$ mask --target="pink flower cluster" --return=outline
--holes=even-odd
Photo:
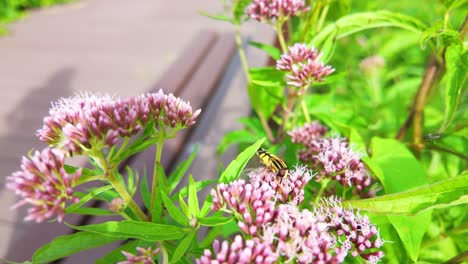
[[[293,143],[302,144],[305,148],[299,151],[299,159],[303,162],[310,165],[313,170],[318,172],[316,179],[318,181],[324,178],[329,178],[338,182],[343,186],[351,186],[360,196],[372,196],[372,192],[366,192],[366,189],[373,183],[373,179],[370,175],[365,166],[361,161],[361,156],[352,149],[344,138],[335,137],[329,138],[322,138],[326,132],[326,128],[315,122],[295,130],[288,132],[292,139]]]
[[[211,193],[213,201],[212,209],[216,211],[227,207],[234,212],[237,217],[238,215],[238,225],[245,234],[251,235],[255,235],[264,227],[262,226],[271,221],[274,215],[275,203],[273,199],[275,192],[268,184],[263,184],[259,182],[255,183],[247,183],[243,180],[238,180],[227,184],[219,184],[216,190],[212,189]]]
[[[345,251],[350,251],[353,257],[361,256],[364,259],[371,263],[378,263],[383,256],[383,252],[377,249],[383,246],[384,242],[380,237],[377,228],[371,224],[367,216],[363,216],[350,210],[343,209],[342,203],[335,197],[330,197],[332,198],[322,200],[319,207],[316,208],[316,215],[320,215],[325,222],[328,223],[328,232],[332,232],[340,241],[342,245],[340,250]]]
[[[244,241],[240,235],[237,235],[231,244],[227,241],[223,241],[221,245],[217,239],[213,244],[213,254],[209,249],[205,249],[204,253],[200,258],[196,260],[196,264],[211,264],[215,263],[236,264],[248,264],[252,263],[259,264],[269,264],[276,263],[278,257],[273,251],[270,244],[263,242],[258,238],[254,238],[249,240]]]
[[[150,247],[146,248],[138,247],[135,249],[137,250],[137,254],[133,254],[129,252],[123,251],[122,252],[123,255],[127,258],[125,261],[121,261],[116,264],[152,264],[157,263],[154,261],[154,257],[159,253],[160,249],[158,248],[154,249],[154,250]]]
[[[268,169],[264,167],[258,169],[250,173],[249,174],[250,182],[257,185],[262,184],[267,184],[274,190],[276,190],[275,194],[276,198],[283,203],[289,202],[295,205],[300,204],[304,199],[304,188],[307,183],[313,176],[310,171],[305,166],[301,166],[289,171],[287,177],[278,177],[277,174]]]
[[[72,174],[68,174],[64,168],[64,164],[65,154],[59,150],[46,148],[40,152],[36,151],[30,158],[23,157],[21,167],[22,170],[12,173],[12,175],[7,177],[7,182],[6,186],[22,197],[22,200],[12,207],[16,208],[29,203],[32,207],[28,209],[28,214],[25,221],[35,220],[37,222],[41,222],[56,215],[59,222],[63,219],[65,206],[67,201],[74,203],[78,202],[78,198],[73,196],[73,187],[77,180],[81,175],[81,169]]]
[[[354,257],[360,256],[371,263],[378,263],[383,256],[383,252],[377,249],[383,246],[384,241],[379,237],[379,233],[375,226],[371,225],[368,218],[345,209],[337,198],[332,197],[327,200],[323,200],[311,211],[298,209],[296,205],[288,204],[280,204],[275,208],[273,216],[256,234],[249,234],[254,238],[245,241],[238,235],[230,246],[226,240],[221,245],[216,240],[213,245],[214,253],[207,249],[197,263],[318,263],[342,263],[349,254]],[[243,207],[249,207],[248,203]],[[229,197],[233,198],[234,193]]]
[[[116,145],[119,137],[130,137],[136,134],[153,121],[156,125],[162,124],[169,127],[186,127],[194,124],[200,110],[193,112],[190,104],[171,94],[167,95],[160,89],[158,93],[148,94],[127,99],[114,99],[109,96],[103,96],[84,94],[72,98],[59,100],[49,111],[49,115],[44,118],[43,127],[37,131],[39,139],[51,145],[62,149],[73,154],[79,154],[93,148],[99,149]]]
[[[309,48],[304,44],[298,43],[288,48],[289,52],[280,56],[282,57],[276,62],[276,69],[287,72],[286,79],[287,84],[293,86],[301,88],[300,93],[306,88],[314,82],[320,82],[324,81],[325,77],[334,72],[334,70],[331,66],[327,65],[320,61],[322,55],[314,48]]]
[[[247,7],[245,12],[247,16],[258,21],[263,22],[270,22],[274,20],[282,19],[284,20],[290,17],[292,17],[303,12],[308,12],[309,8],[305,6],[305,0],[253,0],[253,2]]]

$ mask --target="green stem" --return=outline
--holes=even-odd
[[[301,105],[305,118],[307,123],[311,123],[310,115],[308,111],[307,107],[304,100],[303,101],[303,97],[302,95],[301,101]]]
[[[284,23],[283,21],[277,21],[275,29],[276,30],[278,39],[281,49],[283,53],[287,53],[287,47],[286,42],[284,38],[283,32],[283,28],[282,27]]]
[[[96,175],[92,176],[83,178],[79,178],[75,184],[74,186],[77,186],[88,182],[100,180],[106,180],[106,175]]]
[[[330,182],[330,179],[323,179],[321,182],[321,186],[319,192],[318,191],[317,195],[314,200],[314,204],[317,204],[320,199],[320,198],[325,190],[328,186]]]
[[[118,157],[125,149],[126,145],[129,143],[130,139],[130,137],[126,137],[120,147],[117,153],[114,157]]]
[[[168,253],[163,244],[161,243],[159,243],[159,247],[161,251],[162,257],[162,264],[168,264],[169,262],[169,258]]]
[[[159,191],[158,187],[158,183],[160,175],[158,175],[158,169],[161,164],[162,151],[164,142],[164,137],[160,137],[163,139],[160,139],[156,145],[156,152],[154,166],[153,176],[152,183],[151,196],[150,205],[150,209],[149,207],[150,212],[153,210],[155,201],[157,198]],[[151,218],[154,218],[155,216],[151,214]]]
[[[122,198],[124,201],[133,212],[137,215],[139,219],[143,221],[147,221],[148,219],[147,217],[133,199],[130,195],[125,188],[117,178],[113,172],[109,171],[108,172],[107,179]]]
[[[126,189],[121,183],[118,179],[113,171],[115,169],[111,166],[109,166],[106,160],[103,155],[100,151],[95,151],[89,154],[90,156],[98,165],[105,173],[104,177],[114,188],[118,192],[120,196],[129,207],[142,221],[146,221],[147,217],[133,199]],[[102,176],[101,174],[97,176]]]
[[[320,32],[324,23],[326,17],[329,9],[329,4],[326,4],[323,8],[318,23],[317,22],[316,32]]]
[[[236,22],[235,27],[235,39],[237,46],[238,51],[241,62],[242,67],[248,83],[250,83],[251,79],[250,80],[249,69],[247,59],[242,44],[242,40],[240,31],[240,27],[239,26]]]

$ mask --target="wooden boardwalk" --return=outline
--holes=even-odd
[[[34,131],[41,126],[42,118],[47,112],[51,101],[61,97],[69,97],[80,91],[108,93],[123,97],[139,94],[156,86],[171,85],[161,81],[166,70],[182,52],[190,40],[204,28],[221,32],[229,32],[233,30],[228,24],[209,20],[197,14],[197,9],[212,12],[221,9],[217,0],[197,0],[184,2],[184,7],[173,1],[158,1],[146,0],[138,1],[138,5],[131,1],[119,0],[88,0],[34,12],[26,19],[10,25],[11,35],[0,39],[0,87],[4,99],[0,107],[0,205],[0,232],[3,238],[0,242],[0,259],[11,255],[12,251],[22,250],[32,253],[35,249],[24,247],[18,248],[18,239],[30,235],[32,240],[36,235],[27,233],[33,223],[23,223],[24,210],[8,210],[16,198],[12,192],[4,189],[5,176],[18,169],[21,156],[27,153],[29,149],[43,147],[34,135]],[[217,110],[202,119],[209,119],[208,125],[197,128],[189,144],[201,143],[201,151],[193,169],[194,176],[198,178],[217,175],[218,162],[215,152],[216,145],[224,133],[239,127],[236,119],[249,113],[249,107],[239,66],[232,62],[228,69],[230,76],[221,80],[218,91],[214,94]],[[255,24],[245,27],[245,32],[261,41],[269,41],[272,32]],[[262,65],[265,61],[264,54],[250,49],[251,65]],[[197,81],[193,79],[189,90],[196,94]],[[78,257],[67,261],[67,263],[81,263]],[[26,259],[9,259],[17,262]]]

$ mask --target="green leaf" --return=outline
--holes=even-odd
[[[195,216],[191,215],[188,205],[185,202],[181,194],[179,193],[178,197],[179,199],[179,203],[182,210],[187,217],[187,218],[191,219]]]
[[[165,192],[161,192],[161,197],[163,201],[164,205],[168,211],[170,215],[175,221],[183,226],[189,226],[189,222],[187,218],[175,205]]]
[[[142,177],[140,192],[141,190],[141,196],[145,206],[148,210],[150,207],[151,193],[150,189],[148,185],[147,175],[148,174],[144,173],[144,177]]]
[[[326,27],[318,34],[314,36],[310,35],[306,36],[307,42],[308,43],[317,47],[322,47],[324,42],[330,37],[328,36],[336,34],[335,39],[339,39],[360,31],[373,28],[388,27],[397,27],[418,33],[420,33],[427,27],[421,22],[413,17],[407,16],[400,13],[396,13],[387,11],[376,11],[372,12],[368,12],[356,13],[339,18],[336,22],[331,24]]]
[[[278,106],[284,99],[283,93],[284,91],[284,73],[273,67],[263,67],[261,68],[253,68],[249,69],[249,74],[251,78],[251,81],[248,86],[248,93],[253,106],[257,112],[261,112],[266,119],[270,118]]]
[[[215,15],[207,13],[203,11],[198,11],[199,15],[200,13],[201,15],[215,20],[222,21],[226,22],[233,23],[233,19],[228,17],[224,15]]]
[[[65,209],[65,213],[73,213],[77,210],[83,205],[92,199],[100,194],[113,188],[111,185],[106,185],[93,190],[81,198],[79,202],[71,205]]]
[[[173,255],[170,261],[170,263],[176,263],[182,258],[192,242],[195,237],[197,233],[196,230],[192,230],[194,231],[189,232],[185,238],[181,241],[175,250]]]
[[[221,143],[218,145],[217,150],[217,154],[220,155],[224,153],[231,145],[238,143],[253,143],[255,140],[255,135],[254,135],[250,132],[246,130],[238,130],[236,131],[232,131],[223,136]]]
[[[193,150],[189,157],[185,161],[181,162],[171,174],[168,179],[168,181],[170,188],[170,194],[175,189],[191,165],[196,156],[198,152],[198,145],[195,145]]]
[[[208,180],[203,180],[196,182],[195,183],[195,188],[197,192],[206,187],[212,184],[217,182],[218,181],[214,179],[210,179]],[[173,197],[177,197],[179,194],[183,197],[185,197],[189,194],[189,190],[188,186],[184,186],[179,192],[174,194]]]
[[[206,226],[214,226],[223,225],[230,222],[234,220],[234,218],[232,217],[208,217],[206,218],[202,218],[198,219],[198,221],[201,225]]]
[[[71,212],[73,214],[89,215],[102,216],[111,215],[115,215],[115,213],[111,211],[100,208],[90,208],[86,207],[86,208],[81,207],[81,208],[76,209]]]
[[[235,180],[238,179],[243,170],[247,163],[250,159],[256,152],[261,146],[265,140],[265,138],[262,138],[246,149],[236,157],[236,159],[230,163],[226,169],[221,175],[219,181],[219,182],[223,183],[227,183]]]
[[[185,233],[184,229],[175,226],[146,222],[126,220],[120,222],[110,221],[105,223],[82,226],[67,225],[77,230],[90,232],[100,234],[100,235],[122,239],[135,238],[147,241],[160,241],[178,239],[182,238]]]
[[[445,54],[446,68],[446,72],[444,77],[442,81],[446,84],[445,95],[445,114],[444,121],[440,129],[439,128],[439,133],[444,132],[446,128],[450,125],[455,116],[456,111],[459,104],[460,98],[461,93],[462,95],[462,88],[466,86],[466,82],[468,75],[468,51],[464,50],[463,45],[450,45],[447,49]]]
[[[459,176],[445,180],[426,186],[413,189],[399,193],[386,195],[374,198],[360,200],[348,201],[353,208],[369,211],[378,214],[402,214],[413,215],[426,210],[436,208],[442,208],[468,203],[468,172],[466,172]]]
[[[239,24],[242,22],[242,18],[244,17],[245,10],[248,4],[249,5],[251,1],[252,0],[235,0],[234,3],[233,7],[232,7],[234,19],[238,25]]]
[[[371,159],[376,166],[379,166],[383,174],[383,179],[382,183],[387,194],[398,193],[416,187],[427,184],[427,178],[424,170],[419,162],[407,148],[397,140],[374,137],[371,142],[372,155]],[[417,260],[422,239],[428,227],[431,220],[431,212],[430,210],[415,216],[388,216],[389,220],[397,231],[410,259],[414,261]]]
[[[44,245],[35,252],[32,258],[33,263],[49,263],[53,261],[85,250],[102,246],[121,239],[119,237],[115,237],[103,236],[99,234],[95,233],[85,232],[79,232],[74,234],[61,236],[57,237],[50,242]]]
[[[277,48],[271,45],[266,44],[252,41],[249,41],[248,44],[250,44],[250,45],[258,48],[266,52],[271,57],[275,60],[279,60],[281,56],[281,51]]]
[[[205,217],[211,210],[211,206],[213,202],[212,203],[212,198],[211,194],[208,194],[202,207],[200,211],[200,217]]]
[[[192,176],[192,175],[189,176],[188,195],[188,201],[189,209],[192,215],[194,216],[198,216],[200,210],[199,207],[197,192],[195,185],[195,182]]]
[[[134,252],[136,249],[136,247],[141,247],[145,248],[150,247],[154,247],[154,243],[152,242],[143,241],[139,240],[135,240],[128,242],[121,246],[113,250],[100,259],[96,260],[95,264],[101,264],[116,263],[127,259],[122,253],[122,251],[130,252]]]

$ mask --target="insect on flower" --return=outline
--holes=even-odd
[[[289,170],[285,162],[281,159],[273,154],[269,153],[269,152],[262,148],[259,148],[256,153],[260,160],[263,165],[270,170],[275,173],[280,177],[282,178],[287,177]]]

